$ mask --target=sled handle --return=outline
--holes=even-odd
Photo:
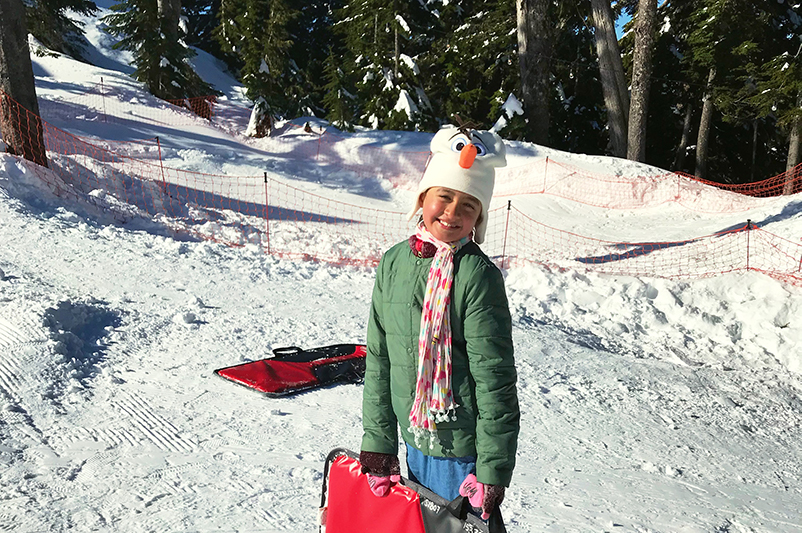
[[[458,496],[446,506],[447,509],[452,515],[461,520],[465,520],[471,507],[466,497],[462,496]],[[492,512],[487,522],[489,533],[506,533],[506,530],[500,510],[497,506]]]
[[[304,351],[302,348],[295,346],[290,346],[286,347],[282,347],[273,349],[272,351],[275,356],[280,356],[294,354]]]

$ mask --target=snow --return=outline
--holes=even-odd
[[[399,59],[404,62],[407,67],[416,75],[420,75],[420,71],[418,66],[414,59],[407,55],[403,53],[399,55]]]
[[[398,99],[394,108],[395,111],[400,111],[405,113],[410,119],[418,110],[417,106],[409,94],[405,89],[400,90]]]
[[[520,101],[511,92],[501,107],[502,115],[497,120],[495,124],[490,129],[493,131],[498,132],[504,129],[508,123],[508,119],[512,119],[516,115],[524,115],[523,107]]]
[[[246,136],[251,137],[256,136],[258,127],[262,120],[263,120],[266,107],[266,101],[260,96],[256,103],[255,102],[250,114],[248,125],[244,133]],[[206,159],[206,154],[200,152],[199,157]]]
[[[213,369],[269,356],[273,348],[364,341],[374,270],[280,259],[249,243],[239,248],[171,236],[162,222],[132,213],[123,225],[87,203],[51,196],[27,162],[0,153],[0,529],[18,531],[231,531],[315,532],[324,455],[335,446],[359,449],[362,386],[340,385],[285,399],[270,399],[215,377]],[[533,264],[504,271],[514,328],[522,419],[518,464],[503,509],[509,531],[682,533],[713,532],[799,532],[802,522],[802,290],[753,271],[689,280],[604,275],[578,268],[551,268]],[[168,111],[131,78],[125,54],[110,49],[113,40],[98,31],[95,19],[87,18],[87,34],[101,66],[93,66],[61,56],[33,58],[41,107],[54,124],[77,134],[111,140],[160,137],[166,166],[233,176],[270,174],[303,190],[368,208],[404,213],[414,192],[342,173],[330,173],[268,151],[270,143],[197,123],[179,126],[134,119]],[[800,196],[742,200],[738,212],[711,214],[672,204],[613,209],[590,206],[555,196],[532,194],[504,197],[539,222],[583,235],[621,239],[675,241],[713,233],[747,218],[764,221],[763,228],[795,241],[800,233]],[[614,158],[564,153],[529,144],[509,142],[510,167],[530,165],[547,156],[577,168],[639,182],[662,171]],[[55,106],[90,89],[102,78],[129,119],[124,126],[77,118]],[[422,148],[431,134],[359,130],[343,142],[397,150]],[[211,60],[199,54],[194,65],[232,100],[243,90]],[[733,195],[700,185],[700,197],[731,200]],[[121,202],[100,188],[91,193],[96,202]],[[324,227],[316,238],[336,240],[335,229]],[[310,239],[296,242],[299,250],[316,244]]]
[[[405,20],[400,14],[396,14],[395,19],[404,31],[404,32],[408,33],[410,32],[410,28],[408,24]]]

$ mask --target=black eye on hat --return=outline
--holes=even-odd
[[[477,156],[485,155],[488,151],[481,141],[475,140],[472,142],[468,140],[464,134],[453,138],[451,145],[451,149],[456,152],[460,152],[466,145],[471,144],[475,146],[477,150]]]

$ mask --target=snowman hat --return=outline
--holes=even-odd
[[[444,187],[470,195],[479,200],[481,207],[480,219],[475,228],[474,241],[480,244],[484,241],[488,218],[488,211],[493,192],[495,180],[495,168],[506,166],[506,150],[502,138],[494,131],[473,129],[464,125],[460,126],[446,125],[437,132],[431,142],[431,157],[417,189],[414,207],[409,214],[410,221],[422,207],[421,195],[432,187]]]

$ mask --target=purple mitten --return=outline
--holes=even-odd
[[[400,481],[400,465],[396,455],[373,452],[360,451],[361,472],[367,475],[369,487],[374,494],[379,497],[383,497],[388,494],[392,485]]]

